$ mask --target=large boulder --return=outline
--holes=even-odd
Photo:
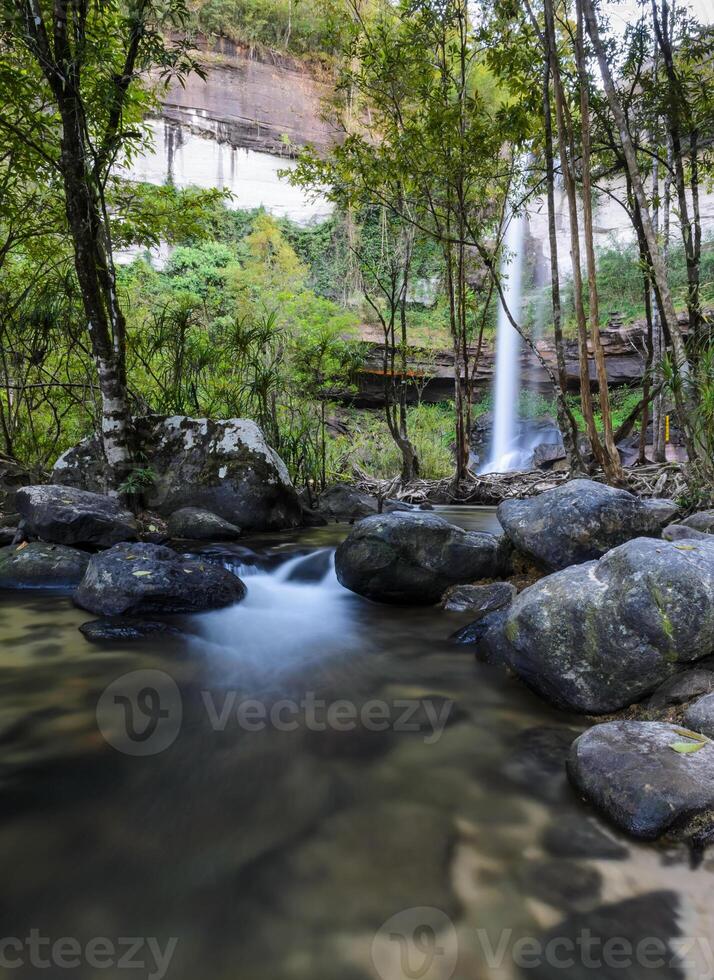
[[[16,506],[25,523],[26,530],[31,534],[45,541],[62,544],[95,547],[109,547],[119,542],[136,540],[137,526],[134,516],[115,498],[74,488],[51,485],[38,485],[21,488],[16,495]]]
[[[241,533],[241,529],[218,515],[200,508],[190,507],[185,507],[174,512],[168,519],[167,528],[168,534],[172,538],[207,541],[227,541],[237,539]]]
[[[640,537],[613,550],[598,561],[574,566],[546,577],[523,591],[506,611],[496,646],[510,667],[536,692],[561,708],[592,714],[609,713],[639,700],[677,671],[714,651],[714,540],[673,543]]]
[[[70,589],[76,587],[84,575],[89,561],[89,554],[70,547],[39,542],[32,542],[0,548],[0,588],[5,589],[49,588],[60,589]]]
[[[284,463],[267,442],[262,430],[252,421],[244,419],[213,420],[174,416],[170,417],[150,416],[135,420],[137,447],[154,478],[143,494],[146,508],[166,516],[183,507],[203,508],[246,530],[275,530],[299,526],[301,522],[301,507]],[[103,471],[100,445],[96,437],[85,440],[62,455],[55,464],[52,476],[54,483],[96,491],[103,489]]]
[[[186,559],[168,547],[145,543],[133,544],[120,544],[91,558],[86,572],[74,596],[76,605],[102,616],[136,616],[165,613],[192,613],[221,608],[239,602],[245,595],[245,586],[239,578],[220,564],[194,559]]]
[[[714,809],[714,743],[704,744],[686,736],[685,731],[672,724],[657,722],[615,721],[593,727],[574,741],[568,762],[568,771],[572,781],[581,793],[614,823],[634,837],[652,841],[669,831],[681,830],[694,818]],[[710,828],[714,821],[710,812],[706,821]]]
[[[598,558],[614,547],[638,536],[659,536],[663,527],[669,523],[679,508],[671,501],[642,499],[626,491],[584,479],[577,479],[532,498],[506,500],[499,505],[497,513],[498,519],[516,548],[534,559],[546,568],[554,570]]]
[[[365,518],[357,524],[337,550],[335,558],[337,577],[343,586],[368,598],[381,602],[416,605],[437,603],[449,586],[495,577],[507,572],[510,564],[509,548],[503,539],[486,532],[466,531],[449,523],[435,514],[422,512],[398,512],[388,515],[377,515]]]

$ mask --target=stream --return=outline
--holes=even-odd
[[[184,620],[185,633],[102,647],[89,645],[76,628],[89,617],[64,596],[40,591],[0,595],[0,737],[2,741],[2,809],[0,853],[4,875],[0,977],[167,978],[171,980],[471,980],[712,977],[711,920],[712,860],[695,867],[685,847],[633,844],[604,824],[572,793],[563,770],[569,744],[587,723],[551,709],[502,670],[475,662],[472,650],[448,639],[470,616],[374,605],[342,589],[334,574],[333,553],[348,527],[337,526],[249,537],[232,546],[204,546],[201,553],[238,571],[249,591],[240,605]],[[444,517],[471,528],[495,528],[491,508],[439,508]],[[73,946],[57,952],[57,942],[67,936]],[[146,736],[129,739],[129,722]],[[161,712],[146,691],[160,694]]]

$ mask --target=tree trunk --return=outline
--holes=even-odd
[[[89,165],[86,155],[77,99],[70,94],[64,98],[60,106],[63,126],[62,150],[60,164],[64,184],[66,208],[74,248],[75,266],[80,287],[92,353],[97,369],[102,408],[101,431],[106,467],[107,489],[117,490],[130,471],[132,464],[131,439],[131,421],[126,388],[124,357],[124,330],[115,290],[111,257],[105,245],[107,231],[102,225],[101,206],[87,176]]]
[[[604,444],[603,463],[608,482],[622,483],[623,475],[619,453],[614,442],[607,373],[604,353],[600,336],[599,311],[593,229],[591,171],[590,108],[584,42],[582,6],[577,2],[577,23],[576,56],[578,68],[580,95],[582,143],[582,174],[584,231],[589,290],[589,310],[590,332],[598,381],[600,405],[603,424]]]
[[[574,150],[572,143],[572,130],[568,130],[565,115],[565,100],[558,60],[552,0],[545,0],[544,6],[549,57],[554,90],[561,165],[568,201],[571,241],[574,303],[578,330],[581,404],[589,441],[596,460],[607,473],[608,460],[599,438],[595,424],[589,372],[587,324],[583,302],[583,291],[577,206],[577,194],[573,170]]]

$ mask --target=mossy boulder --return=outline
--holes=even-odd
[[[151,416],[135,420],[137,449],[151,478],[143,493],[145,507],[165,517],[182,508],[191,507],[204,509],[245,530],[276,530],[300,526],[302,518],[301,506],[283,461],[269,445],[262,430],[255,422],[245,419],[212,420],[182,416]],[[85,440],[62,455],[55,464],[52,475],[53,483],[97,491],[104,490],[101,450],[97,437]]]
[[[506,500],[498,506],[497,516],[506,533],[518,550],[532,558],[546,569],[555,570],[598,558],[613,548],[631,539],[642,536],[660,536],[662,528],[670,522],[679,509],[673,501],[656,499],[646,500],[627,492],[585,479],[577,479],[532,498]]]
[[[16,506],[25,523],[25,531],[47,542],[88,547],[109,547],[119,542],[135,540],[137,536],[137,525],[134,516],[114,497],[71,487],[63,487],[55,485],[35,485],[22,488],[16,493]]]
[[[536,692],[561,708],[589,714],[601,714],[618,710],[644,697],[677,672],[714,651],[714,541],[665,542],[640,537],[616,548],[599,560],[574,566],[545,577],[522,592],[509,608],[499,627],[498,650],[510,667]]]

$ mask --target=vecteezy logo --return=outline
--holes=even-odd
[[[107,686],[99,698],[96,715],[100,732],[109,744],[122,753],[135,756],[147,756],[160,753],[174,742],[180,729],[182,717],[182,702],[180,692],[174,680],[165,672],[153,669],[135,671],[122,675]]]
[[[414,907],[395,914],[382,925],[374,937],[371,954],[376,971],[383,980],[449,980],[456,968],[458,956],[458,942],[455,927],[449,918],[442,910],[432,907]]]

